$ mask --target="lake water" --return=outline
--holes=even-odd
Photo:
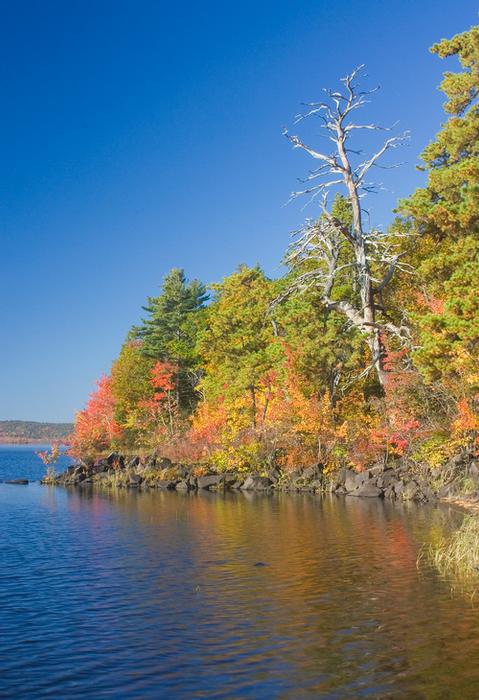
[[[294,698],[378,698],[437,700],[479,698],[479,608],[430,568],[416,566],[421,544],[438,536],[460,515],[441,507],[400,506],[375,500],[284,495],[202,494],[70,491],[34,484],[19,486],[0,484],[0,698]],[[31,448],[0,449],[0,477],[40,477],[44,469]]]

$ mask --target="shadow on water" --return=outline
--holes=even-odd
[[[0,524],[9,534],[9,547],[1,550],[4,563],[0,575],[1,632],[0,689],[20,689],[16,696],[107,697],[120,688],[122,697],[311,698],[478,698],[479,677],[479,612],[460,596],[451,597],[449,585],[430,568],[417,569],[417,556],[423,542],[439,538],[457,516],[444,508],[392,504],[380,500],[290,495],[234,494],[72,490],[34,486],[27,496],[8,500],[0,489]]]

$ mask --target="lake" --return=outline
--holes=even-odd
[[[479,695],[479,608],[426,565],[416,566],[422,544],[438,537],[463,516],[447,507],[387,503],[379,500],[297,495],[228,494],[69,490],[32,483],[27,486],[0,485],[0,698],[310,698],[477,699]],[[19,477],[40,478],[44,469],[31,447],[0,448],[0,479]]]

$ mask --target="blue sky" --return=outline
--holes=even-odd
[[[323,86],[335,86],[337,79],[360,63],[366,63],[370,85],[381,84],[381,90],[367,111],[371,119],[412,131],[411,143],[399,156],[406,164],[382,178],[389,189],[370,201],[373,224],[388,224],[395,201],[421,184],[423,176],[415,170],[419,152],[441,125],[443,96],[436,89],[446,65],[426,50],[436,40],[465,30],[477,22],[478,3],[467,0],[375,0],[334,2],[319,0],[263,0],[183,2],[53,2],[2,2],[1,42],[2,96],[0,227],[2,239],[0,266],[1,317],[0,370],[0,419],[70,420],[86,400],[98,376],[108,370],[130,326],[138,320],[146,295],[155,295],[162,278],[172,266],[185,268],[188,276],[216,282],[241,263],[261,263],[270,275],[277,275],[290,232],[305,217],[299,203],[282,206],[309,165],[306,155],[291,150],[280,129],[291,123],[302,102],[316,100]]]

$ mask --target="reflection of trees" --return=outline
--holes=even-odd
[[[380,697],[441,698],[441,687],[451,682],[452,671],[456,696],[469,697],[466,692],[479,656],[476,630],[477,616],[460,598],[450,599],[448,586],[427,568],[419,572],[415,563],[424,538],[437,538],[448,522],[442,509],[389,504],[378,500],[325,498],[286,495],[141,493],[137,494],[121,490],[92,496],[90,504],[100,515],[105,505],[115,526],[115,537],[130,595],[135,602],[135,586],[142,592],[136,603],[143,608],[146,584],[149,608],[171,604],[182,611],[178,621],[187,637],[199,645],[196,649],[210,669],[219,665],[227,674],[238,673],[246,687],[261,680],[271,684],[271,697],[290,686],[314,694],[340,692],[339,697],[356,697],[363,687],[375,687]]]

